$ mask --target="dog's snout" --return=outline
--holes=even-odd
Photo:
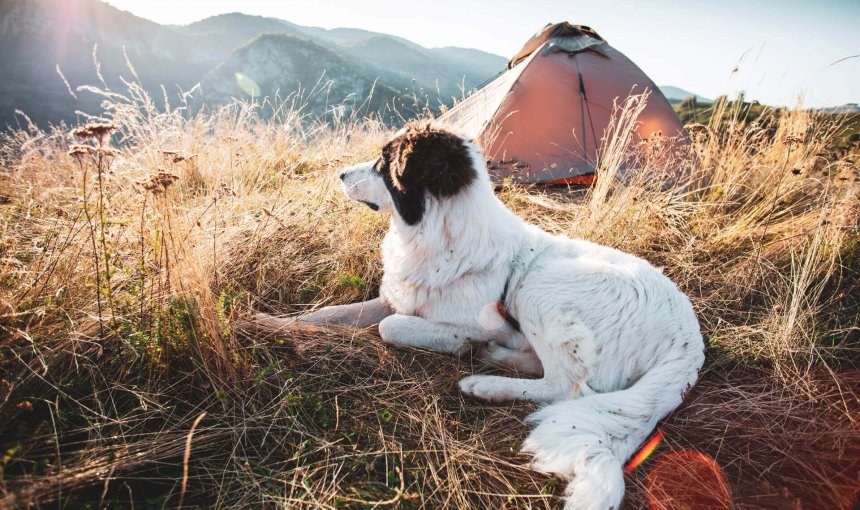
[[[343,181],[345,179],[347,172],[345,171],[343,171],[339,173],[339,179]]]

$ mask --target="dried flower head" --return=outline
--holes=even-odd
[[[189,160],[197,156],[194,154],[189,154],[178,150],[166,149],[162,149],[160,152],[165,158],[173,163],[179,163],[183,161]]]
[[[114,131],[118,129],[117,125],[113,123],[90,123],[76,128],[70,133],[73,135],[83,139],[94,138],[101,140],[110,135]]]
[[[96,149],[94,147],[87,145],[71,145],[67,155],[77,158],[81,158],[87,155],[94,153]]]
[[[687,124],[686,129],[692,134],[700,133],[706,135],[710,135],[712,131],[708,127],[702,124],[698,123]]]
[[[154,194],[159,194],[164,192],[175,182],[181,178],[179,176],[164,171],[160,171],[156,174],[147,179],[135,182],[135,185],[145,190]]]
[[[694,123],[686,126],[686,128],[692,139],[696,140],[700,142],[704,142],[707,138],[713,134],[711,130],[706,126],[702,124],[698,123]]]
[[[222,182],[219,187],[219,196],[223,197],[224,196],[231,196],[235,197],[237,196],[235,192],[230,186],[223,182]]]

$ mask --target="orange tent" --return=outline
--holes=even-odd
[[[632,93],[650,92],[647,104],[638,119],[637,137],[641,140],[659,134],[666,137],[683,137],[683,126],[668,101],[650,79],[630,60],[612,47],[589,27],[564,22],[547,26],[529,40],[518,54],[509,61],[508,70],[440,116],[439,121],[459,133],[477,140],[483,148],[493,180],[498,183],[509,176],[520,182],[591,183],[605,130],[609,124],[615,102],[624,100]]]

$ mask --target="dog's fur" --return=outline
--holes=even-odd
[[[480,357],[541,378],[533,379],[474,374],[459,381],[461,393],[483,401],[529,400],[547,405],[528,418],[536,426],[525,442],[524,450],[534,455],[534,468],[570,479],[566,509],[619,509],[624,491],[622,465],[642,443],[658,421],[676,408],[695,381],[704,359],[703,342],[692,304],[665,275],[642,259],[590,242],[549,235],[512,214],[494,195],[481,153],[473,144],[427,123],[410,125],[384,147],[378,159],[350,167],[340,175],[347,196],[393,216],[382,246],[384,271],[379,298],[364,303],[326,308],[300,319],[307,322],[369,326],[377,323],[384,342],[454,354],[476,349]]]

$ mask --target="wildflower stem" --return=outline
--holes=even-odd
[[[97,308],[100,338],[104,339],[103,316],[101,304],[101,285],[99,256],[97,247],[95,229],[93,225],[91,213],[89,209],[87,186],[87,178],[89,165],[83,163],[83,158],[77,159],[82,170],[83,182],[82,186],[83,198],[83,206],[89,229],[93,255],[93,261],[95,270],[96,286]]]
[[[97,151],[97,168],[99,195],[98,209],[100,224],[100,238],[102,246],[106,286],[105,290],[109,308],[111,313],[111,324],[115,324],[115,312],[111,288],[110,252],[108,251],[107,240],[107,232],[106,217],[104,203],[104,185],[103,181],[104,163],[104,154],[102,150]]]

